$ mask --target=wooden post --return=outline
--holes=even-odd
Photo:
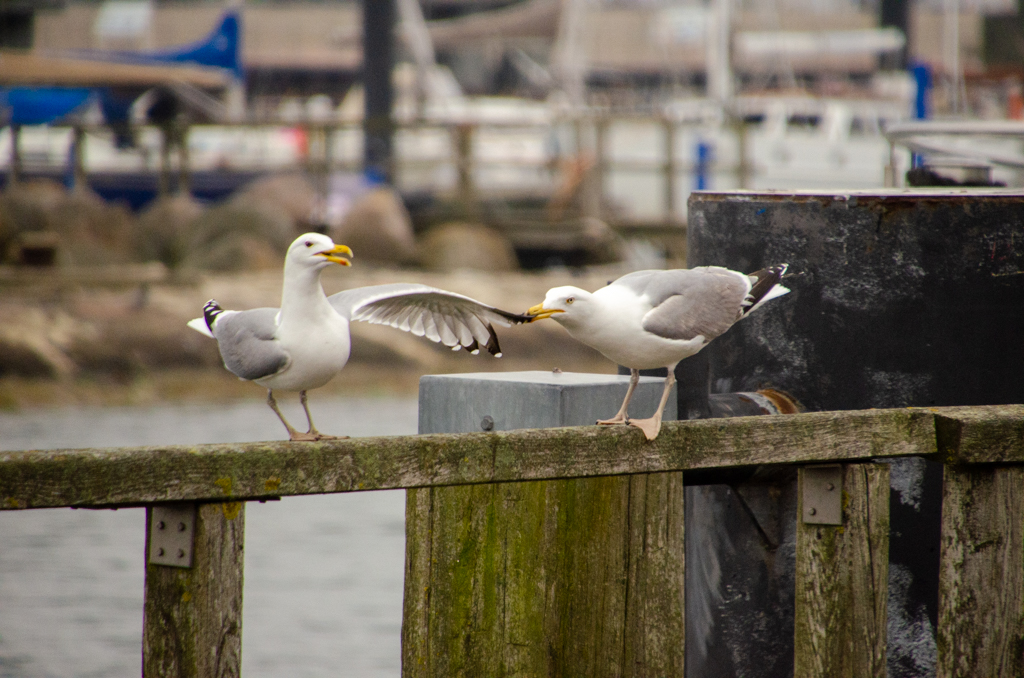
[[[244,512],[243,502],[198,504],[196,512],[191,568],[172,567],[150,563],[150,548],[153,507],[147,507],[146,571],[143,636],[143,678],[179,678],[236,677],[240,675],[241,650]]]
[[[939,595],[938,652],[938,677],[945,678],[967,676],[1024,677],[1024,466],[955,466],[946,464],[944,471]]]
[[[476,131],[474,124],[460,123],[452,127],[456,151],[456,159],[458,179],[458,199],[466,218],[471,219],[475,218],[477,214],[476,194],[474,163],[474,138]]]
[[[87,188],[88,186],[84,159],[85,155],[84,147],[86,140],[85,129],[80,125],[74,125],[73,130],[72,155],[71,161],[72,163],[72,175],[75,188]]]
[[[179,165],[178,170],[178,180],[175,194],[187,194],[190,192],[191,174],[191,162],[188,139],[190,131],[190,125],[186,122],[178,122],[176,125],[176,141],[178,148]]]
[[[803,520],[807,469],[801,469],[799,474],[796,572],[794,676],[798,678],[824,678],[832,676],[886,677],[886,646],[889,515],[889,468],[886,464],[842,464],[842,525],[807,524]]]
[[[682,676],[685,641],[684,602],[683,481],[680,472],[561,481],[546,481],[410,490],[407,505],[407,551],[403,640],[403,674],[406,678],[461,675],[493,675]]]
[[[161,136],[160,155],[160,165],[158,183],[158,197],[164,197],[169,195],[171,182],[170,180],[171,172],[171,137],[172,133],[169,124],[160,125]]]
[[[8,173],[8,184],[12,185],[20,181],[22,177],[23,169],[22,157],[20,150],[21,125],[11,125],[11,150],[10,163]]]
[[[663,171],[666,223],[673,223],[679,221],[676,211],[677,203],[675,193],[675,180],[677,168],[675,158],[676,123],[672,120],[668,118],[662,120],[665,137],[665,160],[663,166]]]

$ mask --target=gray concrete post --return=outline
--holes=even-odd
[[[611,418],[617,411],[625,395],[629,376],[540,371],[428,375],[421,378],[419,404],[419,433],[449,433],[591,425],[598,419]],[[642,377],[628,408],[630,415],[640,418],[652,415],[662,395],[664,378]],[[664,410],[664,420],[675,420],[677,416],[676,394],[674,390]]]

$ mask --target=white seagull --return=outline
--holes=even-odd
[[[212,299],[204,307],[204,316],[189,321],[189,327],[216,339],[226,368],[242,379],[253,381],[268,389],[268,404],[286,427],[291,440],[312,441],[331,437],[316,431],[307,406],[307,391],[324,385],[345,367],[350,353],[350,320],[388,325],[457,349],[465,348],[476,355],[482,345],[494,356],[502,356],[492,323],[506,326],[527,321],[527,317],[502,311],[465,296],[424,285],[400,283],[352,289],[327,297],[320,282],[321,271],[333,263],[349,267],[352,250],[322,234],[308,233],[298,237],[289,247],[284,266],[281,308],[260,308],[242,311],[224,310]],[[274,390],[298,391],[310,429],[304,434],[290,425],[281,412],[274,397]]]
[[[660,432],[663,409],[675,383],[674,370],[678,362],[697,353],[712,340],[766,302],[790,292],[779,283],[788,266],[782,263],[748,275],[721,267],[701,267],[692,269],[639,271],[625,275],[593,293],[571,286],[553,288],[547,292],[544,302],[529,309],[530,322],[550,317],[560,324],[577,340],[595,349],[614,362],[631,369],[630,383],[620,410],[613,418],[596,422],[603,425],[626,424],[639,427],[650,441]],[[630,419],[627,414],[628,405],[639,379],[640,369],[668,368],[664,390],[657,412],[649,419]]]

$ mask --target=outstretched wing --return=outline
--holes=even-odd
[[[504,311],[459,294],[420,284],[398,283],[358,288],[341,292],[328,298],[339,314],[351,320],[386,325],[438,342],[457,350],[464,348],[476,354],[482,345],[493,355],[500,357],[501,353],[493,323],[505,326],[526,322],[528,317]]]

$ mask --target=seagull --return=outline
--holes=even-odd
[[[225,367],[239,378],[255,382],[268,389],[267,403],[284,425],[292,441],[313,441],[329,438],[315,428],[307,404],[307,391],[324,385],[345,367],[351,351],[350,321],[387,325],[443,344],[455,350],[466,349],[476,355],[482,346],[495,357],[502,357],[493,324],[507,326],[528,321],[528,317],[506,312],[462,295],[420,284],[402,283],[355,288],[327,297],[320,282],[322,270],[333,264],[351,266],[352,250],[321,234],[309,233],[299,236],[288,249],[284,265],[281,307],[237,311],[224,309],[212,299],[204,307],[202,316],[187,323],[190,328],[216,339]],[[295,429],[281,413],[274,396],[274,390],[297,391],[310,428],[304,433]]]
[[[618,413],[610,419],[597,421],[601,425],[627,424],[640,428],[648,440],[656,438],[660,430],[663,411],[675,381],[674,370],[678,362],[697,353],[712,340],[768,301],[790,292],[780,282],[788,266],[782,263],[748,275],[721,267],[708,266],[691,269],[639,271],[625,275],[593,293],[571,286],[556,287],[548,290],[544,301],[528,310],[529,323],[550,317],[564,327],[577,340],[595,349],[614,362],[630,368],[631,377],[625,398]],[[668,368],[662,397],[656,413],[648,419],[630,419],[627,414],[628,404],[638,383],[640,369]]]

